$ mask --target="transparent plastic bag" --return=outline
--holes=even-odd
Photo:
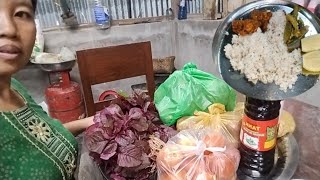
[[[198,130],[192,129],[184,130],[179,133],[168,141],[164,147],[159,153],[157,159],[158,180],[236,180],[236,171],[239,165],[240,157],[239,151],[234,147],[229,145],[221,133],[208,128]]]
[[[229,142],[237,148],[239,144],[239,139],[241,123],[242,118],[243,114],[243,102],[236,105],[235,111],[226,112],[224,104],[216,103],[208,107],[208,113],[199,111],[194,112],[194,116],[185,117],[178,120],[176,127],[178,131],[189,129],[200,129],[209,127],[220,131],[224,136],[227,140]]]

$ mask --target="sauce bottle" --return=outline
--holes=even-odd
[[[240,142],[241,140],[240,150],[241,158],[238,173],[239,179],[263,179],[267,178],[271,171],[274,165],[275,153],[278,125],[278,119],[281,105],[279,101],[269,101],[256,99],[248,97],[247,96],[245,104],[245,114],[243,118],[240,135]]]

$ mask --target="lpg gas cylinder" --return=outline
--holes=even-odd
[[[81,88],[79,84],[75,82],[69,81],[69,78],[67,73],[65,76],[64,81],[58,82],[59,83],[54,83],[47,87],[46,91],[45,92],[45,96],[46,102],[48,106],[49,114],[51,117],[59,120],[63,123],[69,122],[75,120],[81,119],[85,117],[85,111],[84,104],[81,92]]]

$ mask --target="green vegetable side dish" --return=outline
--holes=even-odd
[[[308,31],[308,26],[305,26],[303,22],[299,17],[298,19],[298,13],[300,10],[300,8],[297,4],[296,6],[295,4],[294,9],[291,13],[286,15],[287,22],[286,23],[284,35],[284,41],[288,47],[289,52],[290,51],[293,51],[294,49],[299,48],[301,44],[300,42],[301,40],[305,35]]]

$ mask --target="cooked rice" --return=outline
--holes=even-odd
[[[300,49],[296,49],[290,53],[287,51],[287,47],[284,42],[283,37],[286,21],[286,17],[284,11],[273,12],[268,27],[268,29],[264,34],[259,28],[258,31],[250,35],[243,36],[233,35],[232,44],[227,44],[224,49],[227,59],[228,57],[234,70],[238,70],[245,75],[247,79],[255,84],[260,81],[266,84],[274,82],[277,85],[279,85],[281,90],[285,91],[292,88],[302,70],[302,65],[301,67],[302,59]]]

